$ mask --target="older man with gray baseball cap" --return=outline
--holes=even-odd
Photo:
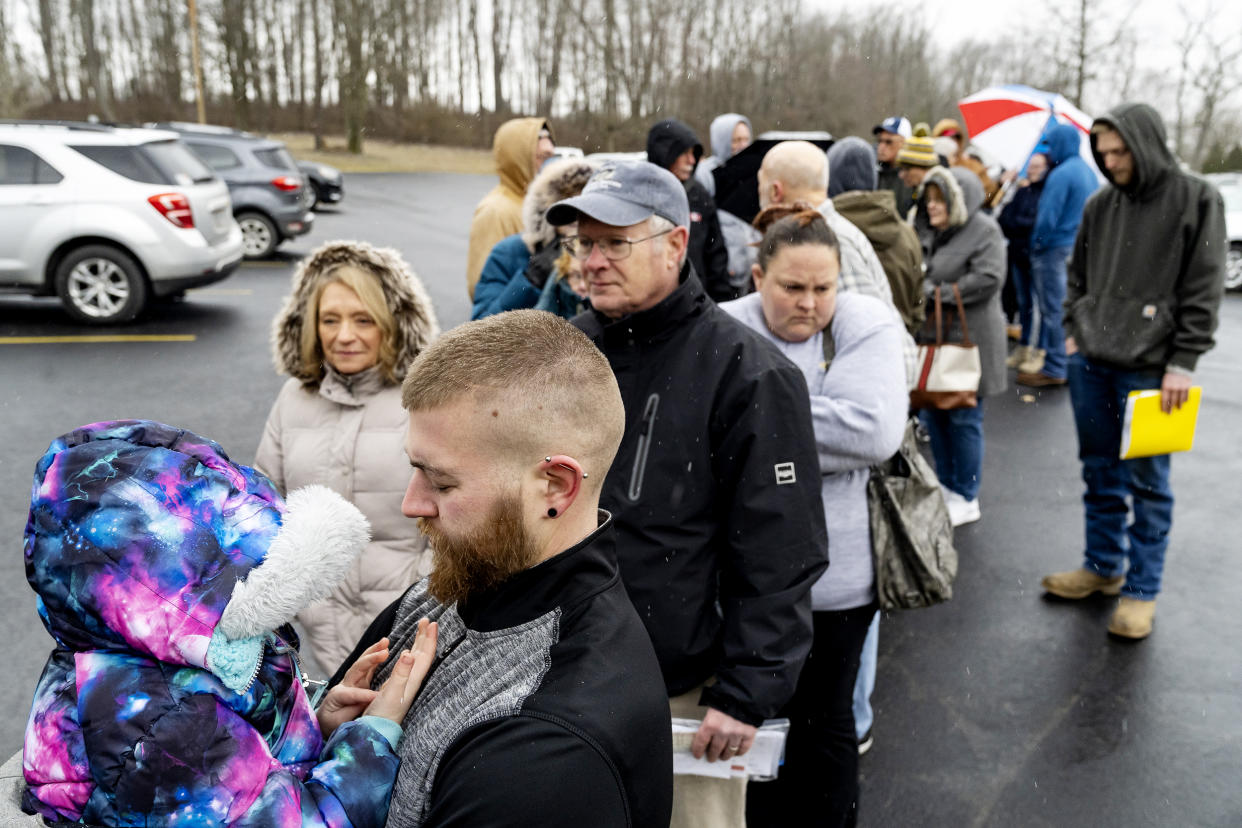
[[[606,355],[616,375],[626,410],[626,428],[617,459],[604,483],[600,505],[614,514],[621,576],[656,648],[674,717],[702,720],[691,751],[712,761],[732,759],[750,749],[758,725],[781,709],[791,696],[811,643],[810,587],[826,566],[827,538],[819,490],[820,471],[803,374],[772,345],[716,307],[685,260],[690,215],[684,187],[669,171],[645,162],[616,162],[600,168],[579,196],[552,205],[547,214],[552,225],[578,223],[565,245],[582,263],[592,309],[573,320]],[[679,775],[674,782],[673,826],[744,826],[746,780]]]

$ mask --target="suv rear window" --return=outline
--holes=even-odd
[[[0,145],[0,185],[47,185],[59,183],[64,177],[40,157],[28,149],[14,146]]]
[[[226,147],[189,141],[185,141],[187,146],[214,170],[224,170],[233,169],[243,166],[240,158],[231,150]]]
[[[272,149],[255,150],[254,155],[265,165],[272,168],[292,171],[296,172],[297,168],[296,164],[285,148],[281,147],[271,148]]]
[[[95,145],[73,146],[73,149],[117,174],[137,182],[167,185],[186,185],[214,180],[214,176],[210,169],[179,141],[171,140],[150,143],[138,146],[105,146]]]

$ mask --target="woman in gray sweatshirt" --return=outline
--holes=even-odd
[[[823,815],[815,823],[830,826],[853,825],[856,820],[858,755],[851,700],[862,645],[876,606],[866,488],[870,466],[890,457],[899,448],[906,419],[908,398],[902,346],[904,328],[892,308],[869,296],[836,293],[840,264],[837,239],[820,214],[805,205],[769,207],[755,222],[764,232],[753,274],[757,292],[720,307],[768,339],[802,370],[808,386],[822,477],[822,499],[829,532],[829,568],[812,589],[815,642],[786,713],[791,722],[785,764],[777,781],[749,786],[746,824],[753,826],[800,824],[808,814]]]

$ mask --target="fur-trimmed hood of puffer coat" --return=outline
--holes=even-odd
[[[274,363],[278,372],[300,379],[308,387],[317,386],[323,376],[307,376],[303,369],[300,352],[302,326],[307,323],[307,305],[326,276],[342,265],[351,265],[372,272],[378,277],[391,312],[396,322],[396,355],[391,376],[384,378],[387,383],[400,383],[414,358],[439,335],[440,330],[431,301],[423,284],[396,250],[389,248],[376,248],[365,242],[351,241],[333,241],[320,246],[299,264],[293,276],[291,291],[273,322],[271,341]]]
[[[538,248],[554,241],[556,237],[555,228],[546,220],[546,212],[554,203],[579,195],[596,168],[594,164],[581,158],[567,158],[547,164],[531,183],[525,196],[522,209],[523,227],[521,237],[528,250],[532,253]]]
[[[948,228],[960,227],[966,223],[971,213],[978,209],[982,202],[982,186],[980,186],[973,205],[966,203],[971,200],[963,192],[962,182],[966,180],[964,176],[954,175],[956,171],[937,165],[929,170],[922,184],[923,199],[925,199],[928,185],[935,185],[941,192],[948,208]]]

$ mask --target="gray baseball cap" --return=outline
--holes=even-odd
[[[690,227],[688,199],[683,184],[669,171],[645,161],[611,161],[603,164],[591,177],[580,195],[556,203],[547,210],[546,217],[550,225],[557,226],[572,223],[582,214],[608,225],[622,227],[639,223],[654,215],[663,217],[677,226]]]

